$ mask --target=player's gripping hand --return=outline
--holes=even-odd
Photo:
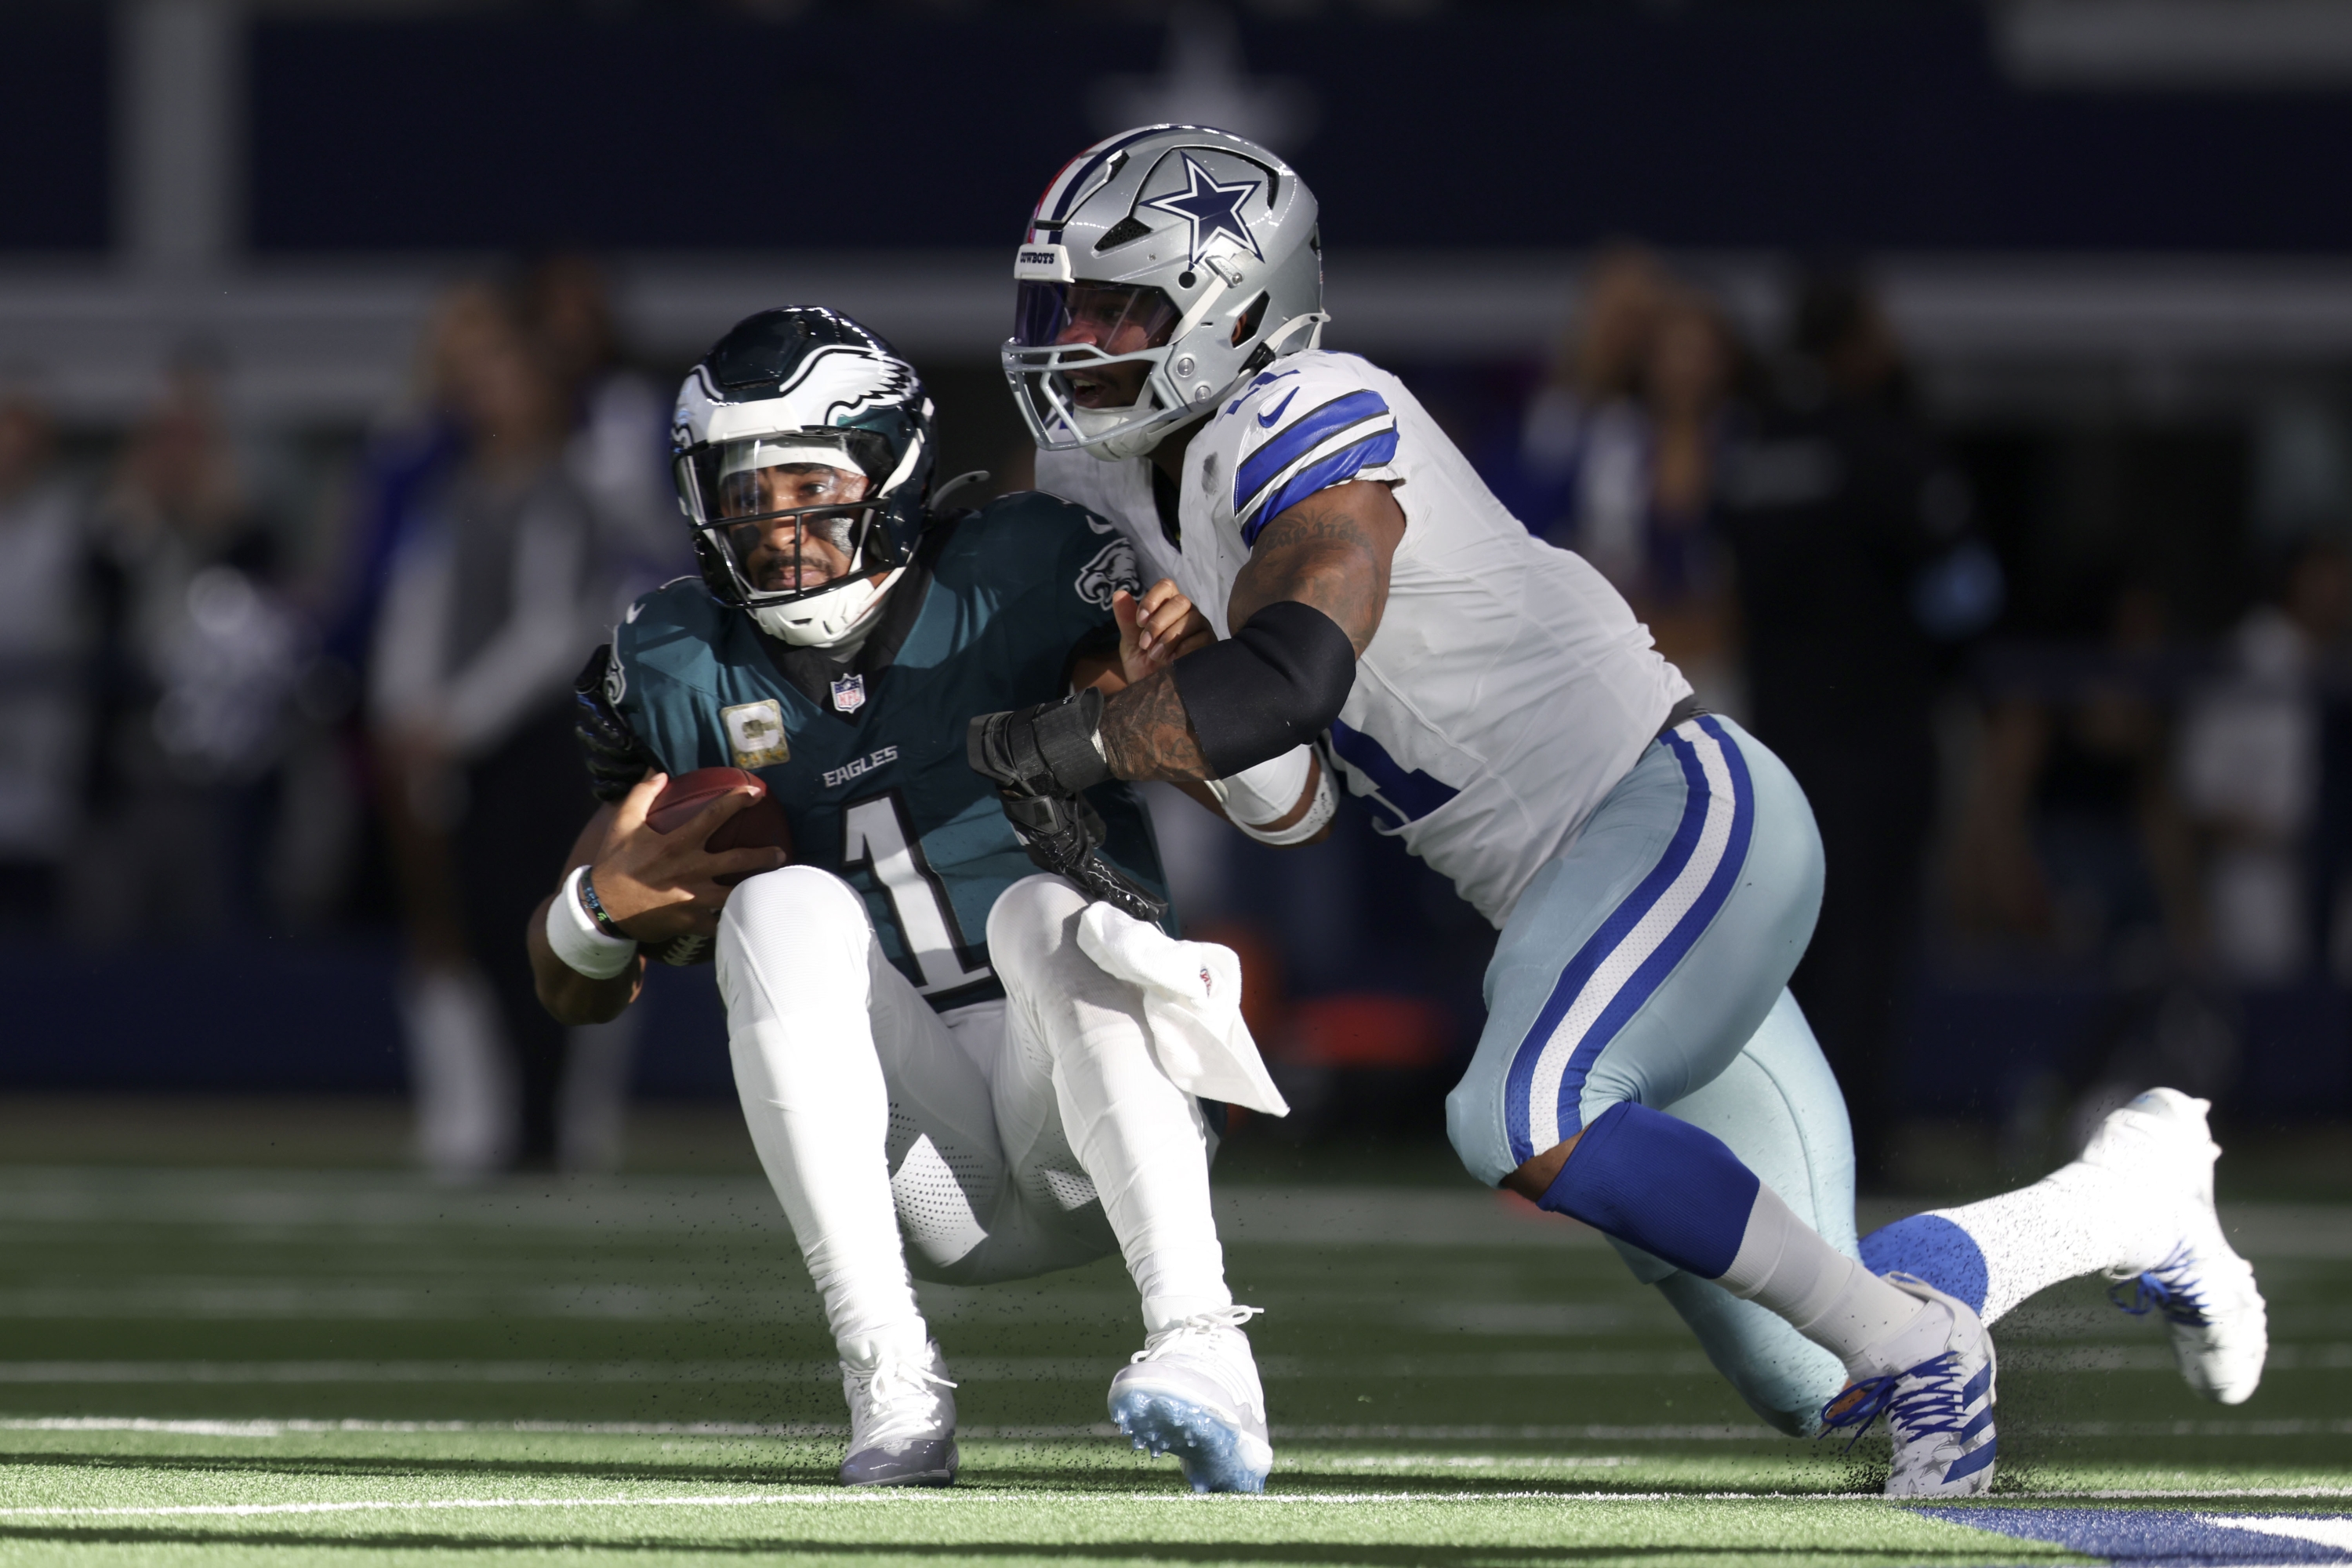
[[[1182,655],[1214,641],[1214,632],[1206,619],[1171,579],[1162,579],[1150,586],[1139,599],[1122,589],[1114,595],[1111,607],[1119,631],[1119,658],[1125,683],[1134,685]]]
[[[1137,920],[1156,921],[1165,911],[1165,903],[1129,879],[1096,851],[1105,837],[1104,823],[1080,792],[1111,776],[1092,737],[1102,710],[1102,692],[1090,687],[1057,702],[976,716],[967,728],[968,765],[996,784],[1006,816],[1032,862],[1071,881],[1091,898],[1108,901]]]
[[[671,833],[656,832],[646,822],[646,815],[669,779],[658,772],[636,783],[614,805],[612,820],[592,863],[589,878],[606,915],[630,937],[654,946],[685,935],[713,936],[730,888],[717,880],[722,877],[739,878],[776,868],[785,862],[785,852],[774,847],[749,847],[709,852],[703,847],[721,825],[761,797],[750,788],[730,791]]]

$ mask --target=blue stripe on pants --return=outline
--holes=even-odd
[[[1745,863],[1754,819],[1754,793],[1741,750],[1713,717],[1698,717],[1661,737],[1680,763],[1686,792],[1682,819],[1660,860],[1572,957],[1515,1053],[1506,1084],[1506,1121],[1512,1154],[1521,1163],[1580,1128],[1580,1099],[1593,1062],[1685,956],[1720,910]],[[1671,928],[1659,937],[1651,916],[1677,903],[1683,907]],[[1720,763],[1727,788],[1720,798],[1706,772],[1709,761]],[[1580,1002],[1587,1016],[1576,1038],[1563,1037]],[[1536,1114],[1538,1093],[1557,1108],[1549,1119]],[[1590,994],[1596,984],[1614,986],[1605,997]],[[1631,959],[1629,973],[1608,973],[1611,969]],[[1548,1081],[1552,1066],[1560,1073],[1556,1087]],[[1709,837],[1711,817],[1719,830]]]

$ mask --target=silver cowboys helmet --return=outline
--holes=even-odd
[[[1014,263],[1017,300],[1014,332],[1001,352],[1003,367],[1037,444],[1048,449],[1086,449],[1109,461],[1141,455],[1280,354],[1314,347],[1324,320],[1317,200],[1295,173],[1268,150],[1224,131],[1185,125],[1156,125],[1115,135],[1088,149],[1059,171],[1038,203]]]
[[[915,372],[883,339],[845,315],[819,308],[785,308],[762,311],[737,324],[694,366],[681,387],[672,422],[673,473],[706,586],[719,602],[747,610],[764,631],[790,644],[831,647],[861,634],[906,565],[924,525],[934,458],[933,408]]]

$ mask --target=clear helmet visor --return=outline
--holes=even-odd
[[[1035,432],[1089,438],[1129,422],[1138,408],[1153,409],[1147,386],[1181,319],[1181,310],[1157,287],[1024,281],[1018,285],[1013,338],[1004,346],[1003,361]]]
[[[875,492],[880,485],[839,435],[788,432],[700,444],[676,458],[676,479],[689,519],[719,555],[747,605],[779,603],[827,590],[899,564]]]
[[[1113,357],[1163,347],[1182,313],[1160,288],[1092,283],[1083,280],[1070,283],[1025,281],[1018,285],[1013,341],[1021,348],[1042,348],[1084,344]]]

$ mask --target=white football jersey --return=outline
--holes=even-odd
[[[1319,489],[1358,479],[1391,482],[1408,525],[1393,561],[1387,607],[1328,741],[1351,793],[1365,797],[1383,830],[1453,879],[1462,896],[1500,927],[1536,872],[1564,849],[1692,688],[1657,651],[1621,595],[1582,558],[1538,541],[1502,506],[1403,384],[1357,356],[1317,350],[1286,356],[1253,379],[1196,433],[1184,458],[1177,581],[1223,637],[1233,585],[1265,523]],[[1147,581],[1170,552],[1152,500],[1148,458],[1108,465],[1082,452],[1038,454],[1038,484],[1115,521],[1136,544]]]

